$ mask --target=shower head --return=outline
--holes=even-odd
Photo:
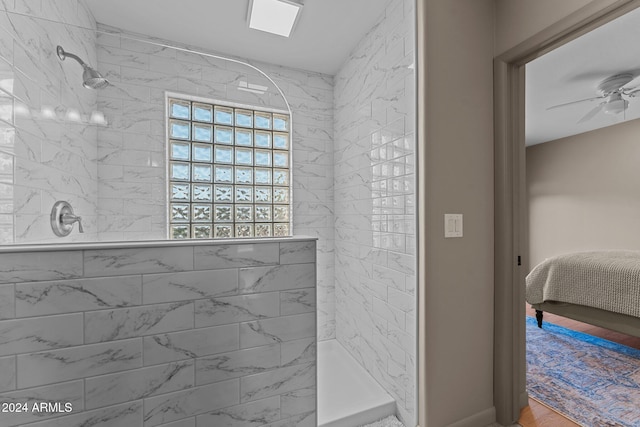
[[[81,59],[76,55],[65,51],[61,46],[57,46],[56,52],[60,60],[64,60],[69,57],[77,61],[84,69],[83,74],[83,87],[90,89],[101,89],[107,87],[109,84],[108,80],[102,76],[99,72],[87,64]]]

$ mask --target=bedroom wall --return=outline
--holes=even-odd
[[[637,164],[640,157],[640,143],[637,136],[640,132],[640,119],[527,148],[527,183],[530,207],[529,231],[530,235],[530,267],[534,266],[545,258],[558,254],[575,251],[610,249],[640,249],[640,169]]]

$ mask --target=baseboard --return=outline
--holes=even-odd
[[[487,409],[449,425],[446,427],[470,427],[489,426],[495,423],[496,419],[495,406]]]
[[[525,391],[520,394],[519,402],[520,404],[520,409],[522,409],[529,405],[529,397],[527,392]]]

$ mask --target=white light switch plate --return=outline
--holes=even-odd
[[[444,214],[444,224],[445,238],[450,238],[463,237],[463,214]]]

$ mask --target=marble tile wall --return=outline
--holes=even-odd
[[[315,239],[258,243],[171,245],[159,247],[92,249],[49,252],[3,253],[0,257],[0,334],[0,403],[28,403],[27,412],[0,412],[0,424],[4,427],[78,427],[98,424],[124,427],[181,426],[280,427],[284,426],[315,427],[316,375],[316,254]],[[62,403],[60,411],[33,411],[33,404],[46,401]],[[69,403],[73,411],[65,413],[65,404]]]
[[[415,259],[414,110],[414,0],[392,0],[382,18],[360,43],[335,77],[334,114],[335,256],[336,338],[396,400],[399,415],[406,426],[415,425],[416,297]]]
[[[4,0],[0,5],[0,244],[58,241],[97,241],[97,128],[87,123],[92,111],[96,109],[97,94],[82,87],[82,67],[73,60],[60,61],[55,53],[58,44],[94,65],[96,61],[94,19],[80,0],[54,1],[40,1]],[[76,228],[69,237],[57,238],[50,228],[49,217],[52,207],[56,200],[68,200],[78,215],[82,216],[85,233],[80,235]]]

